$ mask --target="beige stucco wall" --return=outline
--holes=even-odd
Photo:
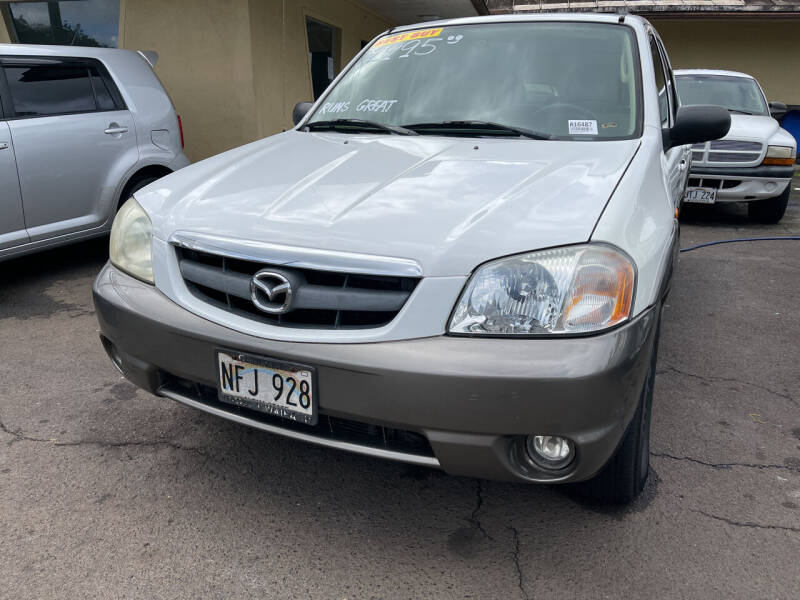
[[[256,139],[254,74],[251,56],[249,7],[247,0],[169,0],[122,0],[120,18],[120,46],[126,48],[158,51],[159,55],[156,71],[169,93],[182,119],[186,143],[186,153],[194,161]]]
[[[350,0],[126,0],[121,0],[120,47],[156,50],[160,56],[156,71],[170,94],[183,121],[187,155],[194,161],[278,132],[291,126],[291,110],[296,102],[312,99],[305,21],[306,14],[341,29],[341,61],[344,65],[360,48],[360,42],[390,27],[389,23]]]
[[[800,78],[796,74],[795,57],[797,53],[797,36],[800,31],[800,17],[787,18],[759,18],[755,19],[735,18],[663,20],[654,18],[649,18],[662,37],[674,68],[720,68],[746,72],[757,78],[762,86],[769,100],[777,100],[792,104],[800,104]]]
[[[10,37],[6,27],[4,19],[0,16],[0,43],[10,43]]]
[[[391,27],[391,23],[350,0],[250,0],[252,49],[255,72],[255,90],[257,101],[258,133],[262,137],[292,126],[291,113],[296,102],[313,100],[305,20],[307,16],[336,27],[341,31],[339,61],[338,67],[343,67],[361,48],[361,40],[370,40],[379,33]]]

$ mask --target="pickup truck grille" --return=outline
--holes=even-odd
[[[392,321],[402,308],[418,283],[420,278],[317,270],[251,261],[175,246],[182,277],[189,291],[197,298],[220,309],[267,324],[285,327],[327,329],[359,329],[380,327]],[[290,281],[292,298],[286,311],[280,314],[268,313],[254,303],[252,283],[254,275],[263,271],[276,272]]]
[[[758,163],[763,150],[763,144],[757,142],[733,140],[717,140],[709,142],[692,145],[692,165],[714,166],[725,165],[749,166]]]

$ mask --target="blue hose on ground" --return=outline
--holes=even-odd
[[[705,247],[721,244],[744,242],[769,241],[800,240],[800,236],[785,236],[781,237],[766,237],[746,238],[730,239],[708,242],[680,249],[681,253],[690,251]]]

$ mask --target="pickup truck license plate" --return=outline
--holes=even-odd
[[[694,203],[711,204],[715,203],[716,189],[704,187],[688,187],[684,199],[685,202]]]
[[[315,388],[315,371],[312,367],[266,358],[232,352],[218,351],[216,355],[217,361],[219,399],[223,402],[294,420],[305,424],[316,425],[317,419]]]

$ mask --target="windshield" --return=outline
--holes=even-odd
[[[769,115],[768,108],[758,84],[751,78],[723,75],[692,74],[676,76],[676,84],[681,105],[704,104],[717,105],[725,107],[732,111],[758,115]]]
[[[591,23],[527,22],[453,26],[413,30],[379,38],[339,82],[315,112],[306,125],[341,119],[355,119],[397,127],[427,126],[414,130],[421,134],[498,135],[510,133],[507,129],[460,128],[457,122],[476,121],[540,133],[549,138],[583,140],[631,138],[639,134],[639,71],[633,30],[625,25]]]

